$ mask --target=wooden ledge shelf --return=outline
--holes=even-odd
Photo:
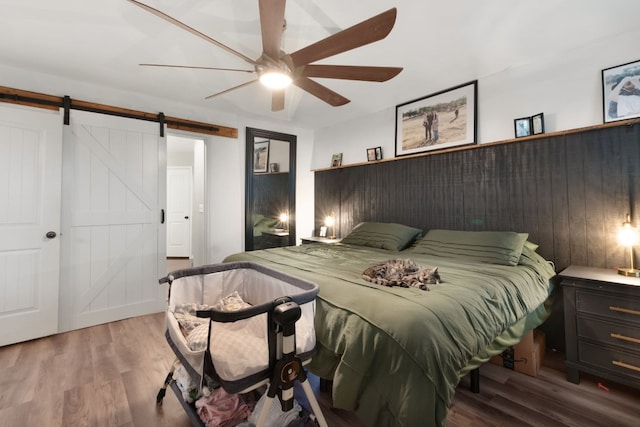
[[[566,130],[533,135],[525,137],[513,138],[486,143],[469,145],[439,150],[430,151],[430,152],[395,157],[374,161],[361,162],[339,166],[313,169],[310,171],[315,172],[343,169],[345,168],[376,164],[414,158],[436,155],[453,152],[480,149],[506,144],[525,142],[552,137],[603,129],[624,126],[631,126],[640,123],[640,118],[630,119]]]

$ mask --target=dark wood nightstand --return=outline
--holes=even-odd
[[[289,231],[277,231],[273,230],[271,231],[263,231],[262,236],[264,237],[263,248],[274,248],[279,247],[288,246],[289,238]]]
[[[566,345],[566,365],[568,381],[575,383],[580,382],[579,371],[585,372],[640,389],[640,279],[618,275],[617,270],[575,266],[571,266],[559,273],[563,289]]]
[[[331,238],[315,236],[310,236],[312,237],[304,237],[300,239],[302,244],[316,243],[333,244],[338,243],[342,240],[338,238]]]

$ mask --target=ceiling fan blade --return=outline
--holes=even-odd
[[[385,38],[389,34],[395,23],[397,12],[397,8],[392,8],[387,11],[346,29],[290,54],[293,63],[296,67],[308,64]]]
[[[262,36],[263,52],[272,59],[277,61],[280,55],[281,39],[284,26],[285,0],[260,0],[259,4],[260,20]]]
[[[340,106],[348,103],[351,101],[328,88],[306,77],[300,77],[292,81],[295,85],[333,106]]]
[[[401,72],[404,68],[396,67],[358,66],[323,65],[306,65],[302,71],[301,76],[308,77],[314,77],[365,81],[380,82],[384,82],[394,77]]]
[[[285,97],[285,90],[283,89],[275,89],[277,90],[272,90],[272,105],[271,109],[273,112],[280,111],[284,109]]]
[[[229,92],[249,85],[258,81],[258,79],[254,79],[254,80],[249,81],[233,87],[220,92],[215,93],[206,97],[205,98],[205,99],[209,99]]]
[[[166,64],[159,64],[141,63],[140,66],[163,67],[179,68],[194,69],[212,70],[223,71],[233,71],[250,73],[254,73],[256,71],[252,70],[235,69],[225,68],[212,67],[194,66],[172,65]]]
[[[240,58],[244,60],[252,65],[256,65],[254,60],[208,36],[193,28],[170,16],[161,11],[136,0],[127,0],[145,10],[189,32],[215,45]]]

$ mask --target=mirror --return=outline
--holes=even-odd
[[[247,251],[277,247],[295,245],[296,241],[295,222],[296,136],[287,134],[252,128],[246,128],[246,152],[245,249]]]

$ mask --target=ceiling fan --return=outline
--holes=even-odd
[[[331,65],[312,64],[311,63],[384,39],[395,25],[397,10],[393,8],[292,53],[285,53],[280,49],[282,36],[285,26],[285,0],[259,0],[259,8],[263,50],[262,56],[254,60],[172,17],[157,9],[135,0],[128,1],[155,15],[221,48],[245,61],[252,66],[253,70],[157,64],[139,64],[145,66],[151,66],[238,71],[257,74],[257,78],[206,97],[207,99],[224,94],[260,81],[272,89],[272,111],[284,110],[284,88],[291,83],[333,106],[343,105],[351,101],[312,79],[311,77],[379,82],[387,81],[401,72],[403,68],[393,67]]]

